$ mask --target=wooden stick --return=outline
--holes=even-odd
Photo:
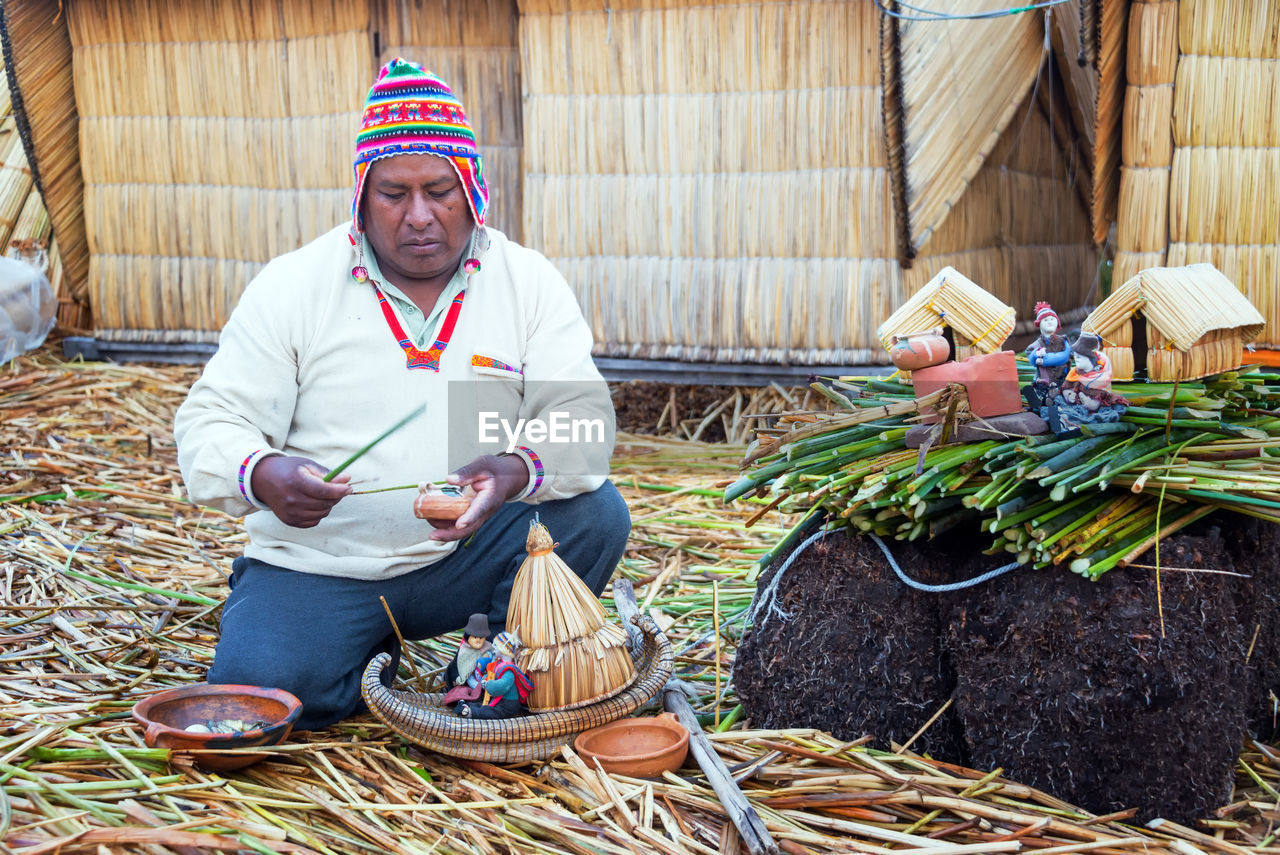
[[[379,596],[395,634],[401,646],[404,656],[414,676],[415,682],[420,692],[426,693],[427,689],[424,679],[418,671],[395,619],[384,596]]]
[[[683,693],[672,681],[663,690],[663,707],[675,715],[689,732],[690,750],[751,855],[776,855],[779,850],[758,814],[745,797],[708,739]],[[613,582],[614,604],[625,626],[630,626],[632,617],[640,614],[631,583],[626,579],[618,579]]]

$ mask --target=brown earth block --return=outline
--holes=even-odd
[[[733,681],[752,727],[815,727],[849,741],[870,733],[875,747],[888,748],[891,741],[903,744],[951,697],[955,675],[941,642],[938,595],[916,592],[901,584],[890,570],[879,548],[869,539],[836,532],[813,544],[788,567],[777,588],[778,605],[790,618],[760,615],[738,650]],[[966,751],[954,709],[949,710],[912,745],[912,750],[964,763]],[[897,559],[924,581],[950,581],[952,571],[937,562],[939,544],[890,543]],[[962,554],[973,554],[975,543],[949,539],[943,542]],[[764,592],[779,567],[780,561],[762,575],[758,589]]]
[[[956,668],[955,699],[972,762],[979,769],[1002,767],[1009,778],[1031,785],[1099,814],[1137,806],[1142,821],[1158,815],[1184,823],[1207,815],[1230,800],[1236,761],[1248,726],[1258,675],[1245,659],[1255,624],[1260,578],[1162,571],[1159,607],[1155,574],[1151,569],[1113,569],[1095,583],[1060,569],[1018,572],[969,592],[949,610],[944,646]],[[1232,553],[1252,543],[1255,552],[1263,528],[1248,518],[1225,514],[1166,540],[1161,547],[1161,566],[1251,572]],[[1136,563],[1155,564],[1154,551]]]
[[[1280,525],[1248,518],[1236,517],[1234,523],[1240,527],[1227,541],[1229,551],[1238,570],[1253,577],[1252,584],[1239,587],[1242,619],[1249,640],[1248,658],[1250,674],[1246,711],[1249,733],[1270,744],[1280,738],[1280,652]]]
[[[1162,572],[1163,638],[1152,570],[1116,569],[1094,583],[1061,569],[1020,570],[966,591],[943,594],[916,593],[897,580],[872,540],[832,534],[795,559],[778,586],[779,605],[791,618],[762,617],[742,642],[735,670],[735,685],[753,727],[812,726],[851,739],[870,732],[878,746],[904,742],[952,695],[955,704],[911,746],[914,751],[981,769],[1003,768],[1007,776],[1099,813],[1136,806],[1142,814],[1190,822],[1228,801],[1242,739],[1248,734],[1273,735],[1271,689],[1280,687],[1280,527],[1237,515],[1217,514],[1162,543],[1161,566],[1206,568],[1245,573],[1251,577]],[[977,575],[1001,560],[979,554],[986,537],[969,532],[927,543],[888,543],[901,566],[921,582],[945,582]],[[760,579],[764,591],[777,564]],[[1154,565],[1154,553],[1137,562]]]

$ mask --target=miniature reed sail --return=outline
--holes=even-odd
[[[626,648],[626,635],[620,626],[608,622],[601,602],[553,550],[555,545],[547,528],[535,519],[531,524],[527,542],[528,556],[515,577],[506,631],[516,633],[524,645],[516,662],[532,678],[535,687],[526,702],[533,712],[569,709],[604,699],[621,691],[635,679],[635,669]]]

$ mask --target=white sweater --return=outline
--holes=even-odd
[[[413,515],[414,490],[346,496],[320,524],[307,530],[287,526],[255,500],[250,487],[253,468],[267,455],[301,455],[332,469],[424,401],[426,413],[375,447],[346,470],[358,490],[437,480],[481,453],[500,453],[510,444],[502,427],[489,431],[496,444],[481,445],[477,411],[490,411],[513,427],[518,419],[577,420],[596,442],[566,443],[567,429],[540,441],[533,429],[517,442],[530,471],[529,486],[519,500],[534,502],[565,498],[596,489],[605,479],[614,439],[614,415],[608,391],[591,358],[592,336],[566,281],[545,257],[488,228],[489,246],[479,256],[482,268],[470,277],[453,333],[439,357],[438,368],[410,368],[370,284],[355,282],[350,273],[355,261],[346,224],[273,261],[250,283],[221,333],[219,348],[175,415],[180,468],[192,501],[246,516],[247,556],[299,571],[372,580],[398,575],[440,560],[457,546],[428,540],[432,527]]]

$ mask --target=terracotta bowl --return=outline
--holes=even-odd
[[[455,520],[462,516],[468,509],[471,501],[469,497],[435,493],[422,493],[415,499],[414,508],[415,516],[422,519],[431,519],[447,521]]]
[[[145,727],[145,740],[148,746],[177,750],[244,748],[278,744],[286,739],[302,710],[300,699],[284,690],[251,686],[202,683],[160,692],[134,704],[132,716]],[[227,771],[245,767],[265,758],[267,753],[236,752],[192,754],[196,765],[208,770]],[[184,729],[192,724],[206,724],[211,720],[239,720],[247,723],[264,722],[264,726],[240,733],[227,734],[191,732]]]
[[[663,713],[656,717],[621,719],[583,732],[575,739],[574,748],[592,768],[597,758],[604,770],[634,777],[657,777],[666,771],[674,771],[682,766],[687,756],[689,733],[672,713]]]

